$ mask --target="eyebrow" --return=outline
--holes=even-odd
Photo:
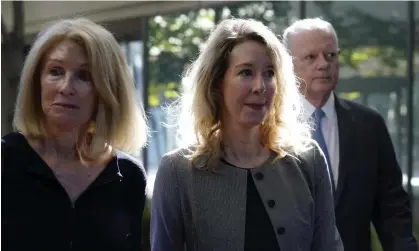
[[[49,57],[48,62],[53,61],[51,62],[56,62],[62,64],[66,63],[62,60],[57,58],[50,58]],[[89,65],[87,64],[89,63],[85,62],[81,64],[80,67],[86,67]]]
[[[249,67],[251,67],[254,65],[251,63],[242,63],[237,65],[233,68]],[[267,68],[274,68],[272,64],[270,64],[265,67]]]

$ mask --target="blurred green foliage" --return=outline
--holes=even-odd
[[[260,2],[239,2],[220,7],[203,9],[152,17],[149,18],[149,40],[147,46],[149,50],[149,106],[154,107],[165,104],[174,100],[181,89],[182,75],[190,62],[196,58],[210,32],[219,21],[230,16],[255,19],[262,22],[273,30],[279,36],[287,25],[297,18],[298,12],[290,2],[284,1],[262,1]],[[359,72],[362,77],[388,76],[406,76],[406,66],[400,62],[405,60],[405,48],[406,44],[404,39],[393,39],[397,37],[404,37],[406,33],[406,26],[404,22],[389,19],[381,20],[356,8],[350,8],[346,11],[335,11],[336,2],[322,2],[314,2],[316,8],[321,11],[321,16],[332,23],[339,37],[339,42],[341,50],[340,59],[341,64]],[[378,67],[372,67],[367,71],[363,65],[367,60],[379,61]],[[383,32],[383,27],[387,27],[389,32]],[[345,20],[353,20],[346,23]]]

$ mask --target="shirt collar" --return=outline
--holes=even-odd
[[[334,104],[335,102],[335,98],[333,93],[332,92],[324,106],[320,108],[325,112],[325,116],[329,119],[332,118],[335,112]],[[306,99],[303,96],[302,98],[303,102],[304,114],[304,116],[303,114],[305,120],[309,119],[312,115],[316,108]]]

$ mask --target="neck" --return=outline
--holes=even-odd
[[[50,128],[49,131],[48,136],[44,139],[43,144],[44,152],[55,157],[63,159],[73,159],[77,157],[76,146],[79,134],[77,130],[68,131],[62,132]]]
[[[228,123],[228,127],[223,128],[223,137],[224,151],[228,158],[233,158],[240,161],[242,160],[246,160],[258,157],[263,153],[264,148],[261,142],[259,127],[247,128],[243,128],[239,126],[233,126],[233,123]]]
[[[322,108],[327,102],[330,96],[330,95],[334,95],[332,93],[328,93],[324,95],[312,95],[306,94],[305,96],[306,100],[310,102],[314,107],[318,108]]]

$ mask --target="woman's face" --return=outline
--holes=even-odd
[[[224,123],[236,123],[246,128],[251,128],[260,125],[264,120],[272,106],[272,101],[276,91],[276,79],[274,75],[274,68],[265,45],[259,42],[249,40],[235,46],[232,51],[229,58],[229,65],[223,80],[222,86],[223,102],[223,117]]]
[[[91,119],[95,102],[94,90],[90,72],[88,66],[88,61],[82,46],[71,40],[64,40],[56,45],[46,56],[41,74],[41,96],[42,108],[45,115],[47,124],[62,131],[73,131],[88,123]]]

